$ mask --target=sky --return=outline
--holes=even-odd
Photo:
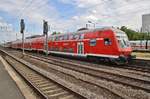
[[[19,25],[20,23],[20,19],[24,19],[25,21],[26,26],[25,31],[25,36],[28,36],[42,34],[43,20],[47,20],[50,27],[49,35],[52,31],[69,32],[75,31],[80,28],[83,27],[90,21],[96,24],[96,28],[101,27],[108,26],[112,26],[117,27],[126,26],[129,28],[136,30],[140,30],[140,29],[142,22],[142,15],[145,14],[149,14],[150,12],[150,0],[0,0],[0,42],[12,41],[13,40],[21,38],[21,34],[19,33],[20,29]],[[90,28],[93,28],[93,24],[89,24]]]

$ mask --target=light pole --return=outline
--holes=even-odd
[[[97,24],[90,21],[87,22],[93,24],[94,30],[95,28],[95,24]]]
[[[20,26],[20,32],[22,35],[22,50],[23,56],[25,54],[24,49],[24,34],[25,26],[24,19],[21,19]]]
[[[46,56],[48,56],[48,30],[50,27],[49,25],[48,27],[48,22],[44,20],[43,21],[43,33],[45,37],[45,43],[44,47],[45,45],[44,49],[46,50]]]

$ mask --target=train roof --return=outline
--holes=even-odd
[[[36,38],[39,37],[43,37],[43,35],[33,35],[25,38],[26,39]]]
[[[86,28],[82,28],[75,32],[65,33],[53,35],[49,35],[49,37],[62,36],[62,35],[73,34],[78,34],[85,33],[98,31],[109,30],[109,29],[114,31],[121,32],[122,32],[122,31],[113,27],[105,27],[101,28],[91,29]],[[44,37],[44,35],[34,35],[32,36],[26,37],[25,40],[29,40],[29,39],[33,40],[35,38],[36,39],[37,38]],[[21,40],[20,38],[19,40],[13,41],[11,42],[16,43],[21,41]]]
[[[49,35],[53,37],[58,36],[70,34],[78,34],[91,32],[100,31],[110,29],[114,31],[118,31],[121,32],[121,30],[111,27],[104,27],[102,28],[91,29],[85,28],[82,29],[81,27],[81,31],[79,28],[79,30],[75,32],[65,33],[53,35]]]

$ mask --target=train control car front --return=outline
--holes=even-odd
[[[119,57],[115,62],[118,64],[124,63],[128,63],[134,56],[131,56],[132,50],[131,46],[130,45],[130,41],[129,43],[128,37],[126,33],[120,30],[116,29],[117,30],[114,30],[116,35],[116,39],[118,44],[118,51]]]

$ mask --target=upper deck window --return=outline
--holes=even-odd
[[[58,41],[59,39],[59,37],[57,35],[55,38],[55,41]]]
[[[59,36],[59,39],[60,41],[64,39],[63,36]]]
[[[64,35],[64,40],[68,40],[68,35]]]
[[[79,35],[77,33],[75,36],[74,34],[74,39],[77,40],[79,39]]]
[[[73,35],[71,35],[73,34],[69,35],[69,40],[72,40],[73,39]]]

